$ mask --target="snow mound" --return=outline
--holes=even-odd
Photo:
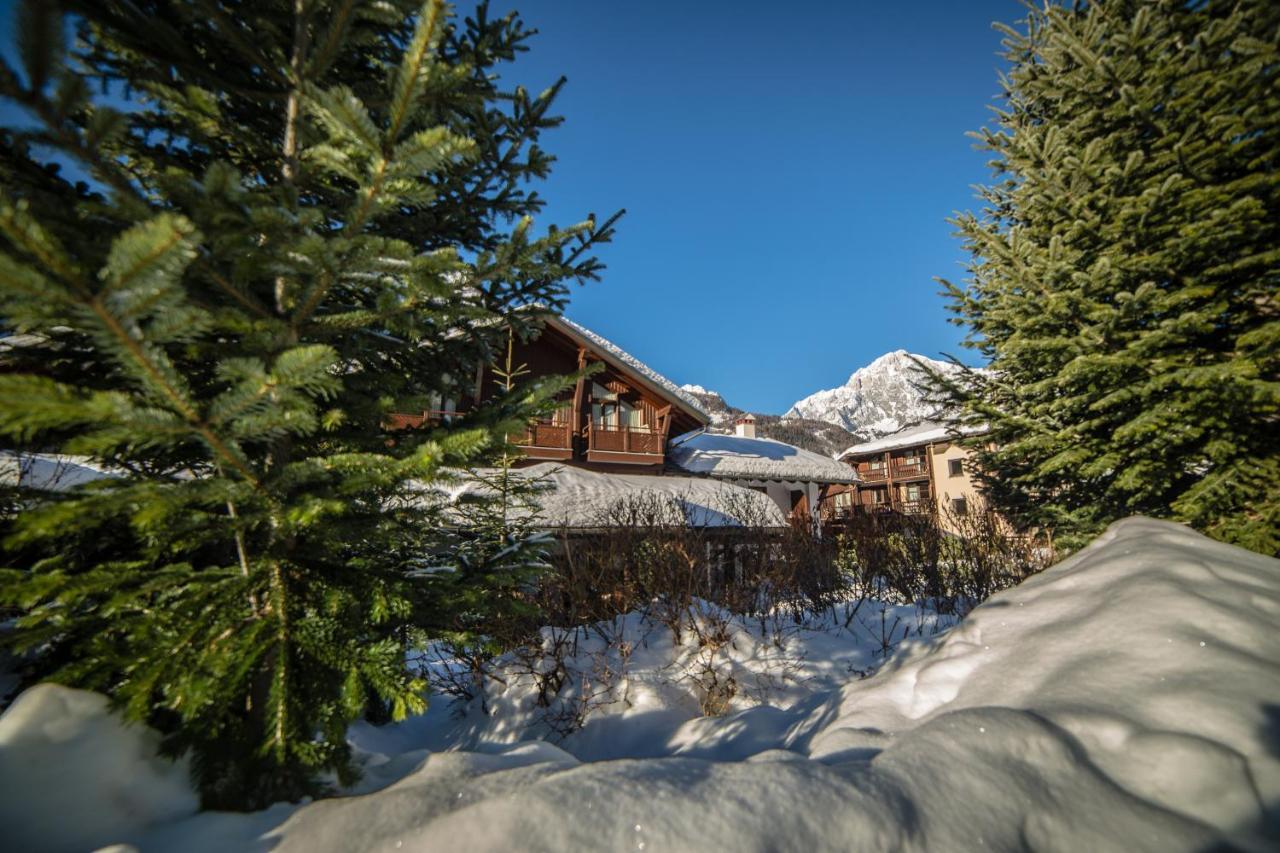
[[[814,758],[839,754],[845,730],[902,731],[965,709],[1015,708],[1041,722],[1063,749],[1073,749],[1128,793],[1177,814],[1218,827],[1261,826],[1280,801],[1280,562],[1206,539],[1179,526],[1142,518],[1117,523],[1083,552],[981,605],[926,654],[901,662],[878,678],[844,687],[833,720],[809,747]],[[1002,738],[1001,723],[978,733],[982,741]]]
[[[199,802],[189,787],[187,765],[156,757],[159,740],[155,733],[142,727],[127,727],[107,711],[107,699],[100,695],[45,682],[22,693],[0,718],[0,825],[7,850],[82,850],[113,841],[139,826],[195,814]]]
[[[83,840],[128,842],[141,849],[420,850],[740,849],[745,850],[1275,850],[1280,827],[1280,561],[1210,541],[1178,525],[1132,518],[1117,524],[1082,553],[983,604],[941,638],[908,646],[873,676],[798,698],[788,707],[763,705],[680,722],[640,708],[618,715],[617,736],[648,743],[648,757],[594,762],[584,744],[475,744],[475,751],[427,752],[425,739],[404,738],[359,795],[245,815],[181,815],[191,807],[168,786],[136,785],[131,768],[155,772],[133,752],[121,778],[146,802],[133,811],[131,828],[111,804],[112,779],[99,771],[100,759],[137,734],[111,724],[100,701],[74,717],[85,736],[69,742],[38,734],[48,722],[22,700],[0,720],[0,776],[8,826],[44,824],[43,847],[77,847]],[[756,650],[744,645],[737,663],[746,667]],[[5,753],[22,743],[20,761]]]

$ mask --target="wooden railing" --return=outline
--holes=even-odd
[[[886,514],[891,512],[895,509],[888,503],[879,503],[875,504],[853,504],[841,506],[831,506],[823,511],[827,517],[837,519]]]
[[[567,423],[561,424],[540,421],[530,425],[524,436],[514,443],[521,445],[536,447],[566,449],[572,449],[572,429]]]
[[[927,500],[920,501],[888,503],[854,504],[841,506],[831,505],[824,505],[823,513],[824,517],[835,519],[881,515],[896,513],[911,515],[924,514],[931,512],[931,503]]]
[[[892,461],[893,471],[894,478],[921,476],[929,473],[927,458],[922,456],[911,459],[904,458],[900,459],[896,459]]]
[[[889,478],[891,472],[893,478],[906,478],[920,476],[927,476],[929,472],[929,464],[926,457],[921,456],[912,459],[902,458],[892,459],[888,465],[882,463],[877,467],[872,467],[868,462],[860,463],[857,469],[859,477],[865,482],[881,482]]]
[[[460,417],[462,413],[455,411],[432,410],[413,413],[407,413],[401,412],[388,414],[385,426],[388,430],[411,429],[425,426],[436,426],[442,423],[447,423],[456,417]]]
[[[635,430],[624,428],[600,428],[593,423],[588,426],[588,449],[595,451],[655,455],[661,456],[664,452],[662,435],[655,432]]]
[[[573,428],[571,424],[571,408],[565,407],[549,416],[534,422],[528,426],[523,436],[512,439],[513,443],[524,447],[553,449],[571,452],[573,447]]]

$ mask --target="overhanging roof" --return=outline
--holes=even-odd
[[[560,332],[655,394],[671,403],[701,425],[710,424],[710,416],[698,402],[673,382],[615,344],[592,331],[559,315],[547,314],[545,318],[546,324]]]

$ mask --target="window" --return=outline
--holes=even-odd
[[[948,461],[949,476],[954,477],[963,475],[963,459],[953,459]]]
[[[921,497],[921,490],[919,484],[911,484],[905,487],[906,501],[914,503],[919,501]]]
[[[621,422],[624,427],[633,431],[646,432],[650,431],[644,420],[645,414],[643,408],[638,408],[625,401],[620,402],[621,416]]]
[[[963,516],[967,514],[967,499],[962,497],[951,500],[951,504],[952,512],[958,516]]]
[[[885,503],[885,498],[886,494],[885,490],[880,489],[870,490],[871,499],[869,503],[876,504],[880,504]]]

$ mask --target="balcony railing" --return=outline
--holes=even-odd
[[[437,426],[443,423],[447,423],[463,414],[456,411],[434,410],[427,410],[422,412],[412,413],[397,412],[389,414],[385,423],[385,427],[390,430],[411,429],[420,428],[424,426]]]
[[[896,459],[892,461],[894,478],[902,478],[928,475],[929,471],[927,459],[923,457]]]
[[[570,408],[564,408],[553,415],[530,424],[522,436],[512,438],[512,442],[524,448],[527,456],[531,458],[558,459],[570,459],[573,454],[573,430],[570,420]]]
[[[831,519],[843,519],[866,516],[881,515],[893,512],[894,508],[888,503],[870,504],[829,505],[824,507],[824,516]]]
[[[659,433],[649,431],[624,428],[603,428],[591,423],[588,428],[588,451],[662,456],[664,452],[663,439]]]
[[[559,424],[551,422],[537,422],[530,426],[523,437],[515,443],[526,446],[565,449],[572,449],[572,428],[567,424]]]
[[[857,469],[859,477],[865,482],[881,482],[889,479],[890,473],[894,479],[928,476],[929,472],[928,458],[922,457],[893,459],[887,466],[883,463],[873,466],[867,463],[860,464]]]

